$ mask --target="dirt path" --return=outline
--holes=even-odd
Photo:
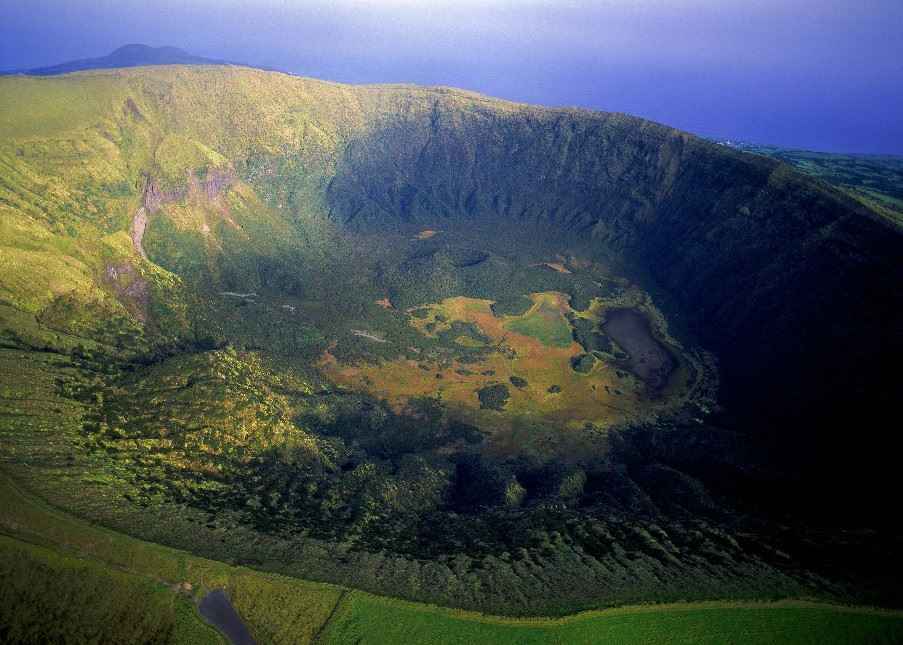
[[[132,230],[132,237],[133,243],[136,249],[144,259],[149,259],[142,245],[143,237],[148,220],[148,216],[145,208],[142,207],[137,210],[133,219]]]
[[[357,336],[361,337],[366,338],[375,342],[384,343],[388,342],[388,340],[368,331],[356,329],[351,329],[352,333]]]

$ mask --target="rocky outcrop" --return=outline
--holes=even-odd
[[[195,193],[205,196],[210,203],[216,203],[236,181],[237,177],[234,167],[230,166],[224,169],[215,168],[209,169],[203,179],[198,178],[191,168],[186,169],[187,185],[174,189],[165,189],[161,187],[160,183],[149,175],[145,175],[146,181],[143,199],[144,207],[148,215],[152,214],[165,203],[182,200],[190,193]]]
[[[229,188],[235,184],[236,178],[236,173],[234,167],[230,165],[226,170],[216,168],[208,170],[204,179],[199,181],[192,172],[190,174],[191,180],[190,185],[193,190],[197,190],[204,194],[211,203],[216,203],[221,195],[225,193]]]
[[[166,203],[182,200],[191,193],[202,195],[212,204],[217,204],[219,199],[235,184],[237,177],[234,167],[230,165],[225,169],[215,168],[208,170],[204,178],[200,180],[190,168],[186,170],[187,182],[185,186],[175,189],[163,189],[158,181],[145,174],[145,188],[143,198],[143,206],[138,209],[133,217],[132,228],[132,240],[135,248],[144,259],[149,259],[142,244],[149,216],[158,210]],[[204,235],[209,234],[209,227],[205,224]]]
[[[178,201],[184,198],[188,191],[187,187],[171,190],[162,190],[157,181],[148,177],[143,199],[144,207],[148,216],[152,214],[167,202]]]
[[[888,455],[899,454],[899,374],[903,345],[902,230],[834,188],[772,160],[736,152],[677,130],[625,115],[525,108],[508,114],[477,103],[467,106],[422,96],[419,104],[348,146],[325,195],[333,218],[357,227],[386,227],[395,219],[433,228],[441,218],[464,226],[468,220],[514,220],[524,225],[549,224],[594,242],[599,253],[656,292],[666,292],[671,314],[685,322],[704,346],[718,354],[722,385],[719,399],[731,413],[726,423],[821,453],[815,460],[838,472],[850,461],[876,464],[875,472],[889,472]],[[853,483],[836,492],[854,500]],[[861,478],[860,487],[889,486]],[[850,431],[860,438],[851,444]]]
[[[118,300],[127,306],[141,323],[147,322],[147,313],[150,295],[150,288],[147,280],[129,263],[117,265],[108,265],[105,269],[103,275],[103,281],[106,287],[115,294]]]

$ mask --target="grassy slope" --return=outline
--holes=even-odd
[[[354,594],[345,600],[324,633],[324,642],[395,643],[419,643],[428,635],[430,643],[577,643],[600,642],[615,644],[640,643],[818,643],[893,643],[903,637],[903,618],[900,614],[789,601],[766,604],[744,603],[709,603],[630,607],[582,614],[558,620],[514,620],[452,612],[429,606],[412,606],[383,598]]]
[[[611,643],[658,642],[810,642],[815,643],[896,642],[903,637],[903,614],[892,612],[789,601],[778,603],[709,603],[639,607],[591,612],[556,620],[532,619],[505,619],[373,596],[362,592],[345,592],[339,587],[277,576],[200,558],[181,551],[134,539],[84,522],[41,503],[4,476],[0,480],[0,531],[8,536],[0,536],[0,577],[22,583],[23,574],[28,577],[22,593],[46,590],[42,603],[66,608],[49,621],[41,614],[43,634],[53,634],[71,619],[85,623],[77,629],[90,629],[94,619],[105,622],[137,611],[146,625],[171,627],[174,642],[203,642],[212,636],[186,608],[184,599],[162,585],[191,583],[196,597],[208,588],[227,587],[235,605],[261,643],[355,642],[436,643],[481,642],[506,643],[580,643],[603,640]],[[34,633],[34,615],[20,611],[4,615],[0,630],[19,629],[15,634]],[[124,642],[140,641],[122,627],[118,634]],[[21,600],[15,587],[6,589]]]
[[[359,88],[234,67],[163,66],[158,68],[98,71],[51,78],[8,77],[0,79],[0,301],[19,311],[13,332],[35,326],[32,316],[52,331],[43,344],[56,344],[53,332],[76,333],[87,347],[97,342],[107,347],[134,352],[191,332],[184,312],[199,313],[183,289],[182,278],[161,268],[201,279],[207,270],[241,283],[248,292],[258,288],[254,259],[274,256],[301,243],[305,253],[322,254],[328,227],[323,223],[323,193],[349,140],[363,137],[393,115],[426,108],[424,90],[411,88]],[[166,203],[150,219],[143,243],[157,264],[141,262],[131,244],[128,233],[148,182],[153,181],[163,190],[185,190],[189,168],[199,179],[205,172],[235,165],[240,179],[214,204],[196,191],[180,201]],[[142,282],[150,303],[128,291],[136,282]],[[112,267],[129,274],[124,281],[109,278]]]
[[[189,645],[224,642],[213,629],[203,623],[189,598],[148,577],[121,571],[87,559],[65,555],[57,551],[0,535],[0,571],[5,582],[0,588],[0,641],[21,643],[74,643],[95,642],[114,643],[165,642]]]
[[[61,558],[76,556],[101,566],[98,576],[115,569],[130,574],[130,584],[153,579],[168,585],[190,583],[198,596],[206,589],[225,587],[229,592],[237,609],[247,621],[253,632],[265,642],[309,642],[329,617],[342,591],[336,586],[307,582],[258,572],[194,556],[182,551],[135,539],[84,522],[50,507],[25,493],[4,476],[0,484],[0,532],[59,552]],[[4,567],[2,578],[9,574],[9,567]],[[64,564],[71,567],[67,559]]]

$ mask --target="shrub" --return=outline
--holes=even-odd
[[[489,409],[502,411],[510,397],[509,389],[503,384],[495,384],[481,388],[476,391],[479,399],[481,409]]]
[[[518,376],[511,376],[509,379],[512,384],[513,385],[518,388],[521,389],[528,387],[528,381]]]

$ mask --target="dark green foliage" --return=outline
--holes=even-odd
[[[581,373],[586,373],[590,372],[595,363],[595,358],[590,354],[582,354],[571,359],[571,366],[574,371]]]
[[[496,466],[477,455],[464,453],[456,457],[453,485],[448,507],[455,512],[474,515],[484,508],[502,505],[504,501],[504,472]],[[484,532],[487,528],[483,522],[467,522],[473,528],[480,527]],[[452,539],[460,539],[464,536],[454,531],[449,533]],[[471,537],[468,541],[477,542]]]
[[[136,321],[120,308],[114,308],[111,303],[97,300],[86,301],[64,294],[55,297],[51,303],[37,316],[37,321],[49,328],[59,331],[72,333],[77,336],[84,335],[101,344],[120,349],[140,347],[144,331]],[[90,325],[89,321],[99,321],[97,325],[89,331],[84,328]]]
[[[476,392],[480,402],[481,409],[488,409],[502,411],[510,396],[508,388],[503,384],[494,384],[479,389]]]
[[[203,235],[199,231],[191,232],[178,232],[174,224],[166,217],[151,217],[148,224],[144,245],[150,257],[165,268],[177,274],[204,279],[208,274],[208,268],[205,260],[204,243]]]
[[[556,394],[561,392],[562,388],[558,385],[557,384],[553,384],[548,387],[547,391],[552,394]]]
[[[611,353],[613,350],[612,344],[608,336],[596,327],[594,321],[577,316],[571,316],[570,320],[573,331],[573,337],[576,342],[581,345],[586,353],[600,352]]]
[[[425,303],[437,302],[462,292],[463,286],[461,270],[447,254],[433,252],[415,255],[405,260],[388,275],[381,279],[388,285],[390,299],[399,307],[404,308]]]
[[[99,188],[105,192],[110,198],[117,198],[126,197],[134,194],[135,191],[133,186],[128,182],[123,180],[116,183],[107,183],[101,184]]]
[[[61,106],[53,125],[68,128],[58,141],[26,111],[2,114],[22,140],[17,157],[3,157],[2,204],[16,227],[38,221],[56,236],[40,257],[87,267],[63,296],[40,303],[1,302],[4,388],[0,457],[49,497],[95,520],[222,559],[251,559],[262,567],[455,606],[547,615],[607,602],[826,594],[880,603],[899,602],[897,533],[872,529],[898,525],[899,470],[897,395],[900,348],[900,233],[868,207],[769,160],[736,153],[669,129],[625,116],[513,106],[446,90],[345,88],[243,71],[78,75],[30,88],[37,94],[68,88],[83,101],[99,96],[86,112],[50,93],[44,104]],[[454,347],[457,336],[487,342],[473,326],[455,326],[433,340],[413,329],[404,312],[457,294],[493,300],[495,316],[521,314],[531,305],[523,294],[559,290],[577,311],[620,287],[588,267],[608,266],[649,290],[678,338],[696,338],[719,359],[722,430],[700,424],[702,407],[634,433],[582,429],[591,453],[560,460],[551,455],[484,456],[480,430],[454,420],[436,400],[415,401],[402,413],[373,398],[336,390],[314,368],[326,350],[342,364],[409,357],[427,373],[459,363],[476,365],[495,347]],[[243,197],[193,210],[190,199],[152,213],[144,244],[157,268],[123,249],[96,251],[107,232],[124,243],[138,195],[137,168],[155,168],[153,140],[175,133],[228,159],[236,169]],[[103,153],[85,152],[93,177],[116,166],[104,183],[57,177],[71,143],[101,137]],[[573,336],[584,348],[573,369],[585,372],[615,349],[605,335],[577,316]],[[145,310],[102,276],[126,257],[149,281]],[[25,299],[61,281],[53,271],[43,283],[18,269],[3,284],[5,297]],[[510,391],[501,383],[476,392],[482,408],[503,411]],[[34,229],[7,247],[26,259],[47,231]],[[831,524],[870,531],[814,530],[800,517],[821,511]],[[542,442],[555,432],[537,425],[513,439]],[[568,257],[569,275],[536,267],[554,257]],[[95,282],[90,298],[67,292],[77,281]],[[443,233],[426,241],[410,238],[428,225]],[[210,238],[201,233],[199,214],[211,217]],[[187,168],[175,167],[166,180],[180,182]],[[63,190],[44,191],[31,176]],[[391,311],[373,304],[389,296]],[[123,132],[101,132],[112,121]]]
[[[364,394],[346,394],[319,398],[321,403],[328,404],[329,416],[325,418],[310,414],[299,417],[298,423],[322,435],[339,437],[348,445],[362,450],[368,455],[381,459],[397,459],[406,454],[431,451],[459,440],[474,444],[482,440],[481,432],[475,427],[445,417],[442,405],[437,399],[426,397],[413,400],[409,403],[409,412],[400,415],[393,413],[385,402]]]
[[[484,335],[474,323],[458,321],[454,321],[439,333],[438,338],[440,343],[446,345],[453,345],[456,339],[462,336],[473,340],[477,343],[484,345],[489,345],[492,341],[488,336]],[[470,350],[476,350],[480,348],[466,348]]]
[[[533,303],[530,299],[521,295],[513,298],[507,298],[494,302],[491,306],[492,313],[497,317],[514,316],[520,316],[524,314],[531,308]]]
[[[506,612],[567,612],[592,605],[600,587],[611,590],[613,600],[630,601],[645,597],[651,587],[661,599],[706,597],[729,586],[737,597],[762,595],[762,588],[800,595],[802,588],[782,571],[791,564],[771,550],[740,538],[701,488],[738,480],[731,462],[756,463],[734,434],[691,429],[670,433],[650,428],[648,434],[616,435],[614,458],[625,464],[628,474],[591,467],[580,471],[552,462],[541,466],[528,460],[502,461],[473,452],[474,429],[448,423],[436,399],[413,401],[408,415],[396,415],[383,404],[365,396],[322,391],[309,394],[254,368],[216,361],[212,373],[239,370],[222,381],[236,410],[260,404],[260,414],[279,409],[269,392],[276,389],[309,409],[295,424],[307,428],[317,447],[248,444],[228,438],[234,424],[216,399],[217,379],[201,370],[196,359],[173,358],[151,368],[157,375],[182,376],[165,388],[161,380],[110,375],[118,389],[101,388],[82,367],[76,373],[50,359],[57,370],[68,369],[71,376],[46,391],[36,389],[43,372],[24,371],[34,359],[10,356],[32,391],[48,402],[26,425],[6,428],[17,436],[17,453],[3,455],[5,465],[26,460],[25,476],[40,476],[36,465],[79,474],[57,496],[63,504],[120,529],[195,548],[213,558],[254,561],[258,566],[446,604]],[[77,439],[48,443],[40,431],[55,432],[74,423],[62,414],[74,405],[92,407],[103,399],[111,422],[125,410],[138,410],[154,420],[123,427],[98,424],[90,413]],[[177,459],[167,466],[170,450],[155,448],[145,461],[128,446],[145,434],[152,440],[165,432],[172,438],[199,438],[223,451],[222,455],[172,451]],[[809,542],[792,556],[828,561],[834,556]],[[704,552],[708,569],[724,572],[717,579],[698,575],[694,563]],[[423,584],[439,570],[447,583],[442,588]],[[473,592],[472,576],[491,575],[478,593]],[[217,415],[212,423],[201,414],[209,401]],[[751,552],[767,564],[743,564]],[[345,546],[336,553],[327,546],[337,539]],[[757,542],[770,545],[776,539],[757,534]],[[512,600],[512,587],[523,592],[523,600]],[[551,570],[541,564],[551,557],[557,565]],[[781,550],[792,547],[784,535]],[[86,435],[96,439],[80,448]],[[700,472],[702,480],[681,473]],[[445,442],[434,452],[437,436]],[[544,574],[523,578],[524,571]],[[600,563],[588,568],[588,557]]]
[[[518,388],[521,389],[528,387],[528,382],[524,379],[518,376],[512,376],[508,378],[513,385]]]

